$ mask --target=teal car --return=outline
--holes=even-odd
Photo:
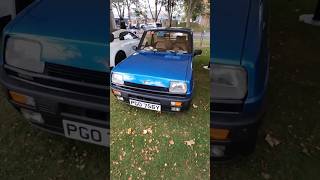
[[[105,146],[109,145],[109,99],[108,94],[109,80],[108,29],[109,21],[107,12],[109,3],[101,0],[85,1],[70,0],[66,1],[43,0],[34,2],[20,13],[17,17],[6,26],[3,32],[2,43],[3,47],[0,62],[0,81],[10,103],[34,126],[44,130],[70,138]]]

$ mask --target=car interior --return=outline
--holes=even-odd
[[[157,31],[159,32],[148,31],[146,35],[142,44],[141,49],[147,50],[160,51],[173,51],[181,53],[186,53],[191,52],[191,47],[190,43],[188,39],[188,35],[187,33],[175,32],[171,32]]]

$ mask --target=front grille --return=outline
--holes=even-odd
[[[106,97],[107,95],[107,89],[90,87],[91,86],[86,86],[75,84],[73,84],[61,81],[49,80],[41,78],[33,78],[35,82],[48,86],[57,88],[62,89],[68,90],[70,91],[77,92],[85,94],[90,94],[90,95]]]
[[[45,70],[47,75],[54,77],[72,80],[75,81],[84,82],[93,84],[104,85],[108,85],[109,83],[109,75],[105,72],[101,72],[84,69],[76,68],[70,66],[58,65],[59,64],[46,63]]]
[[[124,86],[125,85],[129,87],[142,88],[140,89],[151,90],[165,92],[169,92],[169,88],[164,87],[160,87],[156,86],[146,85],[134,83],[128,82],[124,82]]]
[[[35,74],[28,72],[15,68],[8,66],[6,68],[6,73],[11,76],[14,76],[15,78],[24,80],[32,83],[36,83],[50,87],[74,92],[77,93],[85,94],[107,98],[108,93],[109,77],[106,73],[97,72],[89,70],[85,70],[77,68],[63,66],[61,65],[55,65],[51,64],[45,67],[47,68],[45,73],[47,76]],[[89,74],[85,75],[85,74],[91,72],[93,73],[90,76]],[[58,69],[59,66],[62,69]],[[101,85],[104,83],[106,85]]]

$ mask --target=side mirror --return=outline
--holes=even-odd
[[[132,46],[132,48],[135,52],[137,50],[137,46]]]
[[[202,50],[198,49],[199,50],[194,50],[194,55],[193,53],[194,56],[201,55],[202,54]]]
[[[111,32],[109,42],[113,42],[114,40],[115,39],[113,34]]]

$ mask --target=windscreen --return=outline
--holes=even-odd
[[[168,31],[147,31],[140,47],[140,50],[153,51],[169,52],[186,53],[191,53],[191,49],[192,47],[190,41],[190,36],[189,34],[184,32]]]

